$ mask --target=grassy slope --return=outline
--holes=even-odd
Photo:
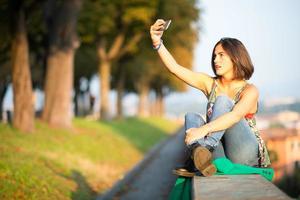
[[[40,122],[36,122],[36,129],[34,133],[30,134],[22,133],[6,125],[0,124],[0,199],[92,199],[96,194],[105,190],[112,186],[114,182],[123,176],[126,171],[133,167],[154,144],[166,137],[168,133],[174,132],[178,127],[178,125],[169,121],[158,118],[141,119],[133,118],[120,121],[104,122],[89,121],[82,119],[74,119],[74,129],[70,130],[53,129]]]

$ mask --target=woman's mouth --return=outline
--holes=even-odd
[[[218,65],[215,65],[215,69],[218,70],[222,67]]]

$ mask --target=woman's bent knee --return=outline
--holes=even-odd
[[[186,121],[195,120],[199,120],[200,118],[201,122],[203,120],[204,121],[200,114],[199,114],[195,112],[189,112],[185,114],[185,119]]]
[[[185,116],[185,130],[187,130],[191,128],[197,128],[205,124],[205,122],[201,116],[197,113],[194,113],[190,112],[192,113],[187,113]]]

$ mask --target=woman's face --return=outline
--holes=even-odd
[[[233,78],[234,76],[234,72],[233,63],[231,60],[231,59],[227,53],[226,53],[221,44],[218,44],[215,49],[214,56],[215,56],[214,61],[214,65],[216,73],[219,76],[226,76],[229,78]]]

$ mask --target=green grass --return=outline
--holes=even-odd
[[[164,119],[158,118],[149,118],[143,119],[133,118],[129,118],[124,120],[105,122],[90,121],[83,119],[74,119],[74,129],[68,130],[50,128],[42,122],[37,121],[35,133],[27,134],[14,129],[7,125],[0,124],[0,199],[93,199],[97,193],[100,193],[112,186],[117,180],[123,177],[128,170],[134,166],[153,145],[165,138],[179,127],[179,125]]]

